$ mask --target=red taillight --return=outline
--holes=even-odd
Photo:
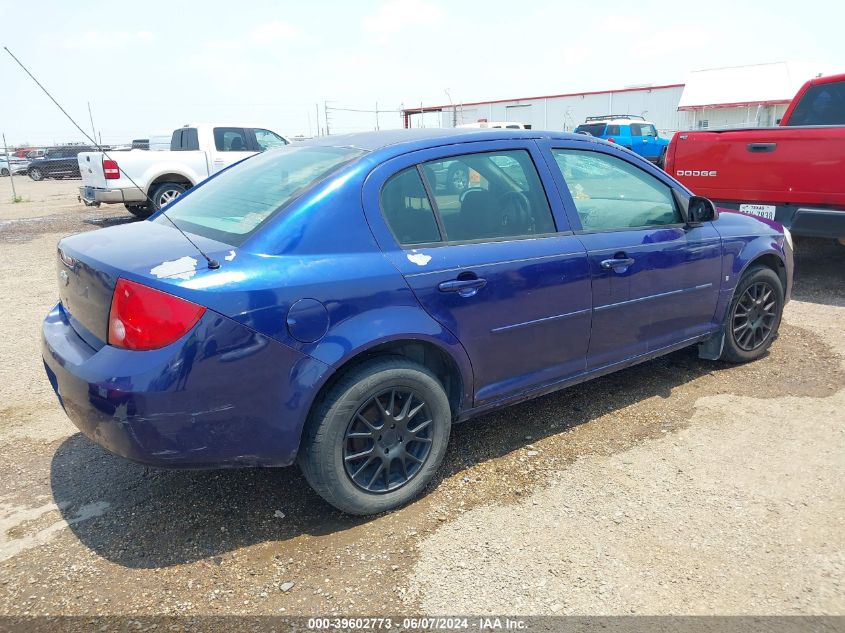
[[[607,140],[612,143],[616,143],[616,139],[611,137],[607,139]]]
[[[108,345],[134,350],[149,350],[161,348],[176,341],[193,328],[207,309],[191,302],[137,283],[123,279],[118,279],[113,296],[109,315],[108,334]]]
[[[120,172],[119,167],[116,161],[107,159],[103,159],[102,163],[104,175],[107,180],[112,179],[120,179]]]

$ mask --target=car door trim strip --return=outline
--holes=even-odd
[[[688,288],[670,291],[615,303],[595,307],[593,311],[600,311],[650,300],[670,296],[689,293],[709,288],[713,286],[712,282]]]

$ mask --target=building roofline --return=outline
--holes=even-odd
[[[789,104],[791,100],[789,99],[782,99],[780,100],[767,100],[731,103],[720,103],[696,105],[681,106],[676,109],[679,111],[687,111],[698,110],[707,108],[714,109],[736,107],[743,107],[765,105],[774,105]]]
[[[493,100],[469,102],[464,102],[453,104],[447,104],[432,106],[424,106],[412,108],[403,108],[401,111],[403,115],[441,111],[445,109],[450,110],[455,107],[484,105],[517,101],[527,101],[556,98],[582,96],[628,92],[647,91],[659,89],[663,89],[685,87],[683,83],[671,84],[605,90],[567,93]]]

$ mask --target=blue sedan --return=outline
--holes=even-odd
[[[717,209],[647,161],[600,139],[570,134],[509,130],[407,130],[325,138],[252,156],[193,189],[147,221],[75,235],[59,242],[57,260],[60,300],[43,322],[43,357],[47,375],[67,415],[85,435],[113,453],[144,463],[172,467],[285,466],[297,461],[310,485],[328,502],[350,514],[370,514],[392,509],[413,499],[428,483],[444,456],[452,424],[695,344],[703,358],[742,362],[761,357],[774,340],[792,284],[793,263],[790,233],[774,222]],[[458,164],[468,174],[465,188],[438,187],[437,176]]]

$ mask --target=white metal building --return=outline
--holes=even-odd
[[[653,122],[660,131],[669,132],[678,129],[679,115],[677,108],[684,86],[680,84],[635,87],[616,90],[550,95],[512,99],[407,108],[402,111],[405,127],[448,127],[481,121],[511,121],[530,125],[535,129],[542,129],[571,131],[589,116],[608,114],[629,114],[640,115]]]
[[[642,116],[656,125],[660,133],[667,136],[678,130],[776,125],[791,99],[804,82],[819,74],[817,69],[793,63],[779,62],[773,63],[693,71],[685,84],[631,87],[615,90],[564,94],[408,108],[402,110],[405,127],[449,127],[481,121],[496,122],[518,122],[539,129],[571,131],[589,116],[630,114]]]

